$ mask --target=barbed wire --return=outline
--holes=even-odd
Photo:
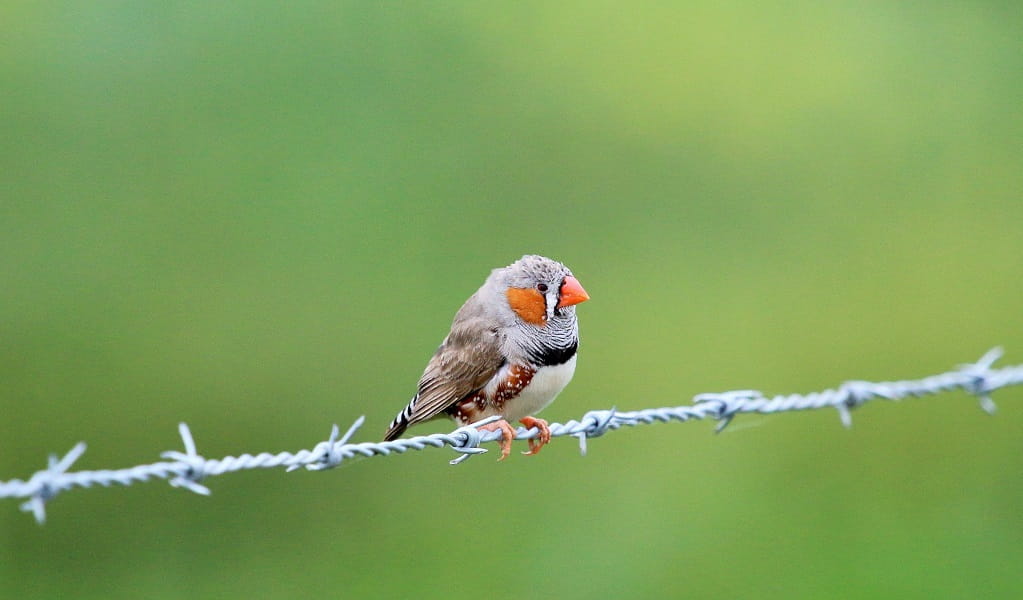
[[[165,461],[116,470],[89,470],[70,472],[70,467],[85,453],[86,445],[81,441],[61,458],[51,454],[46,468],[35,473],[27,480],[0,481],[0,498],[29,498],[20,509],[32,513],[40,524],[44,523],[46,503],[65,490],[117,484],[126,486],[152,479],[167,479],[171,485],[204,495],[211,493],[201,482],[206,478],[242,470],[283,467],[290,471],[304,467],[309,470],[323,470],[335,467],[352,458],[380,456],[447,446],[459,454],[450,464],[458,464],[474,455],[488,452],[480,445],[501,439],[501,431],[480,431],[479,427],[499,419],[492,417],[447,433],[425,435],[385,442],[348,442],[365,420],[360,416],[344,434],[335,424],[328,439],[307,450],[208,459],[199,454],[190,430],[185,423],[178,424],[185,451],[167,451],[160,455]],[[709,419],[720,421],[715,431],[722,431],[738,413],[772,414],[782,412],[832,408],[837,409],[843,426],[851,426],[851,410],[875,399],[896,400],[962,389],[978,398],[984,411],[994,413],[995,405],[989,394],[1003,387],[1023,384],[1023,364],[994,370],[993,365],[1002,355],[1001,348],[994,348],[976,362],[963,365],[955,370],[917,380],[889,382],[848,381],[836,388],[808,394],[779,395],[769,398],[754,390],[699,394],[687,405],[630,411],[596,410],[588,412],[579,420],[549,424],[552,437],[575,436],[585,456],[588,440],[624,426]],[[539,434],[537,428],[516,429],[516,440],[532,439]]]

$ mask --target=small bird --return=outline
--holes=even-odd
[[[527,455],[536,454],[550,439],[551,433],[547,421],[531,417],[550,404],[573,377],[579,338],[575,305],[588,300],[589,296],[568,268],[560,262],[537,255],[526,255],[509,266],[493,270],[485,282],[464,304],[455,316],[449,333],[426,366],[414,397],[392,422],[384,437],[385,441],[397,439],[409,426],[447,415],[463,426],[494,415],[502,418],[480,429],[502,432],[500,461],[508,456],[516,432],[508,422],[517,420],[528,428],[537,427],[540,436],[530,440]]]

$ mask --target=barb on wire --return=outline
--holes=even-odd
[[[474,455],[488,452],[480,445],[501,439],[501,431],[479,430],[481,426],[499,419],[491,417],[447,433],[425,435],[385,442],[349,442],[364,421],[360,416],[342,437],[339,426],[334,425],[328,439],[307,450],[208,459],[199,454],[190,429],[183,422],[178,427],[185,451],[172,450],[160,454],[164,461],[122,469],[69,472],[70,467],[85,451],[85,443],[76,444],[63,458],[50,455],[47,467],[35,473],[27,480],[0,481],[0,498],[27,498],[20,508],[33,514],[39,523],[46,521],[45,504],[59,493],[77,487],[129,485],[155,478],[202,495],[209,495],[211,490],[200,482],[210,477],[240,470],[285,467],[288,472],[301,468],[316,471],[333,468],[352,458],[382,456],[414,450],[448,447],[460,455],[449,462],[457,465]],[[781,412],[835,408],[843,425],[850,426],[852,410],[875,398],[893,401],[956,390],[964,390],[978,399],[983,410],[992,414],[996,408],[990,394],[999,388],[1023,384],[1023,365],[995,369],[993,365],[1002,355],[1001,348],[994,348],[975,363],[961,365],[958,369],[922,379],[891,382],[848,381],[836,388],[808,394],[793,394],[768,397],[754,390],[699,394],[687,405],[630,411],[596,410],[588,412],[579,420],[550,424],[551,436],[576,436],[582,455],[586,454],[588,440],[625,426],[710,419],[718,420],[717,431],[724,429],[739,413],[775,414]],[[516,440],[526,440],[538,435],[537,429],[520,428],[516,432]]]

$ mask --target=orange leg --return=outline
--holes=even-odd
[[[492,423],[479,427],[480,430],[491,431],[501,430],[502,434],[502,438],[500,443],[501,449],[501,455],[498,461],[503,461],[510,453],[512,441],[515,439],[515,430],[506,420],[501,419]]]
[[[526,416],[519,421],[527,428],[537,427],[539,434],[536,438],[532,438],[528,440],[529,450],[522,454],[529,455],[534,455],[538,453],[543,446],[550,442],[551,436],[551,431],[546,420]]]

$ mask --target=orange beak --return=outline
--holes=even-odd
[[[560,300],[556,308],[561,308],[578,304],[588,300],[589,296],[577,279],[571,276],[567,276],[564,281],[560,289]]]

